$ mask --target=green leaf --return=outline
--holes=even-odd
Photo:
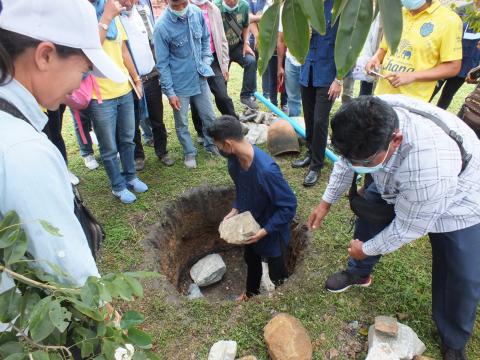
[[[105,323],[101,322],[97,324],[97,337],[101,337],[105,336],[106,332],[106,327]]]
[[[4,249],[4,259],[6,264],[9,265],[19,261],[25,254],[27,250],[27,243],[28,245],[27,237],[24,231],[20,231],[17,238],[16,242],[11,246]]]
[[[143,289],[141,284],[138,280],[133,277],[126,275],[124,275],[124,279],[125,281],[130,287],[134,295],[138,297],[143,297]]]
[[[300,3],[303,9],[304,14],[306,14],[309,20],[312,27],[318,32],[323,35],[326,33],[326,24],[324,10],[324,2],[317,0],[302,0]]]
[[[384,35],[386,39],[388,45],[393,55],[396,50],[400,41],[402,32],[403,25],[402,20],[402,6],[400,0],[378,0],[378,5],[381,16],[383,27]]]
[[[147,354],[147,359],[152,360],[160,360],[160,358],[153,352],[148,350],[146,351],[145,352],[146,356]]]
[[[61,237],[63,236],[60,232],[59,228],[54,227],[53,225],[48,222],[44,220],[39,220],[39,221],[41,225],[44,229],[46,231],[50,234],[54,236]]]
[[[3,359],[9,356],[10,355],[19,353],[23,353],[24,349],[21,343],[18,342],[18,340],[16,341],[11,341],[7,342],[0,346],[0,358]]]
[[[89,278],[81,290],[81,298],[84,303],[89,306],[93,306],[93,305],[98,303],[99,297],[99,288],[97,285],[96,281],[91,278]]]
[[[14,319],[20,312],[22,296],[17,292],[17,288],[14,287],[0,294],[0,322],[8,323]]]
[[[8,332],[1,332],[0,335],[0,356],[1,354],[2,356],[1,350],[1,346],[2,346],[7,343],[12,342],[18,343],[17,342],[18,338],[17,340],[16,332],[15,331],[12,331]]]
[[[122,316],[121,320],[120,325],[122,329],[127,329],[133,326],[136,326],[144,322],[144,316],[141,314],[135,311],[128,311]]]
[[[276,48],[277,42],[279,24],[279,20],[280,4],[276,2],[270,6],[262,16],[259,25],[259,59],[258,66],[260,74],[264,73],[267,67],[268,63],[274,52]]]
[[[136,352],[135,352],[132,358],[132,360],[145,360],[149,359],[145,353],[138,351]]]
[[[303,63],[308,52],[310,39],[310,31],[307,18],[303,11],[302,7],[300,4],[300,0],[290,0],[284,3],[284,7],[282,13],[282,19],[283,29],[289,29],[284,32],[284,40],[292,55],[301,63]]]
[[[94,347],[93,345],[90,341],[83,341],[80,346],[81,354],[82,359],[88,358],[91,354],[92,356],[94,351]]]
[[[27,358],[26,354],[20,353],[16,353],[18,354],[14,354],[10,355],[3,360],[23,360]]]
[[[38,350],[40,351],[36,351],[31,354],[34,360],[50,360],[50,358],[47,352],[42,351]]]
[[[372,0],[357,0],[355,1],[349,1],[346,5],[341,15],[335,45],[335,62],[338,74],[337,77],[342,78],[349,72],[354,65],[363,47],[372,21],[373,7]]]
[[[113,359],[116,348],[118,348],[120,345],[112,341],[105,339],[104,339],[102,343],[102,354],[104,354],[107,359]]]
[[[61,333],[65,332],[69,324],[72,315],[66,308],[62,307],[58,300],[50,303],[49,310],[49,315],[50,319],[53,324]]]
[[[24,293],[22,297],[22,301],[20,309],[20,313],[19,324],[20,328],[25,328],[31,315],[31,314],[36,303],[38,303],[41,299],[39,295],[35,290],[31,289],[27,289]]]
[[[49,336],[53,331],[55,327],[48,315],[48,312],[50,304],[53,300],[52,295],[44,298],[39,302],[35,306],[32,311],[32,314],[29,320],[29,331],[31,335],[32,341],[39,342]]]
[[[115,290],[115,293],[123,299],[127,301],[131,301],[133,300],[132,291],[131,291],[129,286],[125,282],[123,278],[123,276],[118,276],[112,283],[113,286]]]
[[[99,292],[99,297],[102,301],[106,302],[110,302],[112,301],[112,297],[109,290],[107,285],[102,282],[104,281],[98,281],[96,285],[97,285]]]
[[[21,230],[20,225],[20,220],[18,216],[14,211],[8,212],[0,223],[0,249],[6,248],[12,245],[16,241],[20,231]]]
[[[131,341],[133,345],[137,346],[144,349],[150,349],[152,345],[152,341],[150,336],[144,332],[138,329],[134,328],[130,328],[128,331],[127,337],[129,341]]]
[[[333,21],[331,22],[332,26],[337,22],[346,5],[349,0],[334,0],[333,6],[332,9],[332,17]]]
[[[80,312],[88,317],[97,321],[103,321],[103,319],[102,315],[99,310],[90,307],[77,300],[71,299],[70,300],[72,303],[74,308]]]

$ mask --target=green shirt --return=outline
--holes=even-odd
[[[230,14],[236,21],[243,30],[249,26],[249,6],[247,0],[239,0],[239,4],[235,11],[231,12],[225,9],[223,5],[221,0],[215,0],[215,5],[219,8],[221,13],[225,32],[228,43],[230,49],[235,47],[242,42],[242,38],[236,34],[234,30],[230,26],[226,18],[226,13]]]

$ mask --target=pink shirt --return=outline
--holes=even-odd
[[[207,9],[207,5],[201,5],[200,8],[202,10],[208,29],[210,33],[210,42],[211,50],[212,54],[215,53],[215,48],[212,35],[211,23],[210,22]]]

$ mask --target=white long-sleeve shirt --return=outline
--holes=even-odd
[[[364,253],[371,256],[388,253],[430,232],[435,233],[449,232],[469,227],[480,223],[480,142],[474,132],[466,124],[451,113],[419,100],[400,95],[383,95],[379,97],[393,106],[399,118],[399,123],[403,136],[402,143],[381,171],[372,174],[377,190],[385,201],[395,206],[395,219],[382,232],[363,244]],[[323,197],[327,203],[335,203],[350,186],[353,178],[353,173],[341,158],[335,165]],[[473,156],[468,166],[460,176],[462,162],[459,147],[443,130],[428,119],[395,106],[402,105],[436,115],[450,128],[462,136],[464,148]]]
[[[73,194],[65,161],[58,150],[41,131],[47,122],[47,117],[42,112],[34,97],[18,82],[14,80],[8,84],[0,86],[0,96],[17,107],[32,125],[22,120],[0,111],[0,218],[9,211],[17,211],[28,239],[28,251],[44,271],[56,277],[59,282],[79,286],[83,285],[89,276],[100,276],[81,226],[74,213]],[[44,220],[58,228],[62,237],[53,236],[40,225],[39,220]],[[14,283],[7,277],[3,275],[0,279],[0,293],[12,287]],[[59,276],[50,268],[49,263],[57,265],[67,276]]]

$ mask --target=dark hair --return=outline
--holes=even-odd
[[[35,47],[42,42],[41,41],[33,38],[0,28],[0,84],[4,84],[7,79],[14,76],[15,71],[14,66],[14,62],[19,55],[23,53],[26,49]],[[60,45],[55,45],[58,54],[62,59],[74,55],[84,54],[81,49],[68,47]]]
[[[386,150],[394,132],[398,127],[398,119],[397,115],[391,106],[386,102],[377,97],[371,96],[361,96],[342,106],[333,117],[331,122],[332,134],[332,144],[336,151],[348,159],[366,159],[380,150]]]
[[[208,129],[207,134],[215,140],[223,142],[228,139],[231,139],[239,141],[243,140],[243,130],[241,124],[238,119],[230,115],[223,115],[218,117]]]

